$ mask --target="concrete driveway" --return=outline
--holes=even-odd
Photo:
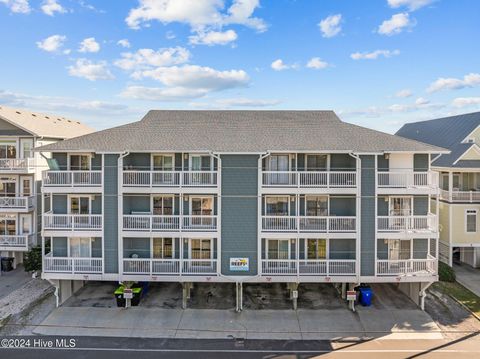
[[[459,265],[455,264],[453,268],[455,272],[457,281],[465,287],[480,297],[480,270],[472,267],[466,264]]]
[[[17,289],[18,289],[28,282],[32,280],[32,274],[25,272],[23,265],[19,265],[16,269],[8,272],[1,272],[0,279],[0,299],[8,295]]]
[[[327,284],[312,284],[299,288],[300,299],[298,311],[291,310],[291,305],[286,292],[282,286],[263,287],[255,286],[245,289],[251,298],[245,295],[246,309],[239,314],[232,310],[233,304],[227,286],[218,287],[214,284],[197,285],[188,309],[182,311],[180,289],[174,284],[161,284],[152,286],[140,306],[127,309],[116,307],[112,295],[115,284],[101,283],[90,283],[71,298],[61,307],[55,310],[33,332],[37,334],[52,335],[93,335],[135,337],[174,338],[229,338],[233,337],[265,339],[299,339],[380,338],[442,339],[439,328],[428,315],[417,308],[406,296],[391,285],[378,285],[373,287],[375,295],[371,308],[358,306],[355,313],[351,312],[333,287]],[[221,301],[225,309],[216,309]]]

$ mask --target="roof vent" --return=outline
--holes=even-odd
[[[32,113],[32,116],[35,117],[36,117],[36,114]]]
[[[46,119],[51,119],[47,116],[45,116]]]
[[[17,114],[21,114],[21,112],[17,111],[16,112]]]
[[[77,121],[76,123],[79,124],[81,123]]]

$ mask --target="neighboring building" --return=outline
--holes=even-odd
[[[51,152],[59,167],[45,172],[42,190],[44,198],[43,229],[44,246],[51,248],[44,255],[43,277],[57,284],[60,303],[86,280],[125,281],[173,281],[183,283],[185,298],[193,282],[235,282],[241,295],[241,283],[287,283],[292,292],[303,282],[357,283],[394,282],[418,300],[428,285],[437,279],[437,250],[438,234],[437,215],[430,209],[431,197],[438,191],[436,175],[429,167],[431,153],[447,152],[440,148],[342,122],[332,111],[151,111],[140,121],[42,147],[37,150]]]
[[[439,171],[440,195],[440,259],[452,266],[453,260],[458,260],[474,267],[480,267],[480,126],[480,112],[467,114],[407,124],[398,131],[397,135],[450,149],[450,154],[444,154],[439,157],[435,157],[431,165],[433,170]]]
[[[93,132],[92,129],[76,121],[53,115],[48,115],[0,106],[0,257],[14,257],[14,267],[23,261],[23,253],[36,243],[40,228],[40,222],[37,216],[37,194],[39,194],[42,169],[48,168],[46,161],[40,154],[33,152],[34,147],[50,144],[64,139]]]

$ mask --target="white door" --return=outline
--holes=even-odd
[[[20,226],[19,231],[20,229],[20,234],[31,234],[32,232],[32,219],[31,215],[26,214],[24,215],[20,215]]]
[[[20,190],[21,196],[27,196],[25,197],[31,196],[33,195],[32,180],[32,178],[30,177],[20,177]]]

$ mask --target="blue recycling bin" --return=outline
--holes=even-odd
[[[364,306],[370,306],[371,304],[373,293],[370,287],[361,287],[359,288],[360,294],[360,303]]]

